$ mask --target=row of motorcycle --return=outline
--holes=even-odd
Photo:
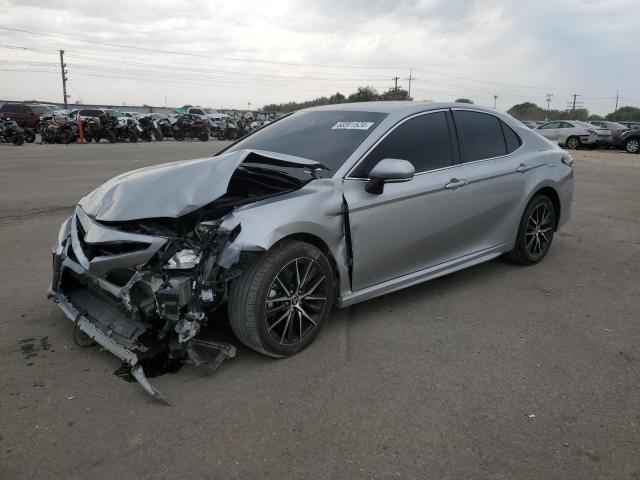
[[[83,141],[88,143],[105,140],[111,143],[126,141],[132,143],[142,141],[160,141],[166,138],[172,138],[178,141],[189,139],[196,139],[207,142],[212,136],[220,140],[240,138],[263,125],[259,122],[254,122],[252,118],[243,116],[236,119],[229,117],[214,119],[199,115],[183,114],[172,118],[159,114],[149,114],[135,118],[120,116],[115,116],[105,113],[98,116],[79,120],[59,115],[50,115],[41,118],[35,128],[21,128],[11,118],[0,118],[0,142],[11,143],[15,145],[34,142],[37,134],[41,135],[42,143],[54,143],[69,144],[79,140],[81,127]]]

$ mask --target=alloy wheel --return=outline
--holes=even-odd
[[[318,264],[313,259],[304,257],[292,260],[280,270],[271,283],[265,303],[265,322],[267,331],[273,340],[282,345],[291,345],[299,343],[304,339],[316,328],[326,304],[328,283],[324,273]]]
[[[540,203],[533,209],[527,222],[525,237],[526,246],[527,250],[532,257],[537,258],[544,255],[549,247],[553,229],[552,220],[552,212],[546,203]]]
[[[636,139],[632,139],[628,141],[626,145],[626,149],[628,153],[637,153],[640,149],[640,141]]]
[[[578,145],[578,140],[575,138],[570,138],[568,142],[568,147],[572,149],[577,149]]]

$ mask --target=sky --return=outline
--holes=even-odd
[[[392,1],[388,0],[288,0],[216,2],[205,0],[70,1],[0,0],[0,99],[62,101],[59,49],[64,49],[68,73],[68,101],[119,106],[128,105],[179,106],[190,104],[216,108],[259,108],[266,104],[306,100],[338,92],[348,95],[359,86],[370,85],[382,92],[394,86],[394,77],[398,77],[398,85],[407,89],[412,75],[411,94],[415,100],[450,101],[462,97],[503,110],[528,100],[546,108],[547,93],[552,93],[550,108],[565,109],[575,93],[578,105],[600,115],[612,112],[619,94],[619,105],[640,105],[640,63],[637,58],[640,30],[637,22],[640,4],[637,0],[535,0],[467,0]]]

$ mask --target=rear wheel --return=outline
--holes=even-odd
[[[73,133],[69,130],[65,130],[61,132],[60,137],[60,142],[63,144],[67,144],[71,143],[74,139]]]
[[[106,130],[105,133],[105,138],[111,143],[116,143],[117,141],[117,137],[115,133],[111,130]]]
[[[24,145],[23,144],[25,140],[23,134],[16,134],[15,136],[14,134],[12,141],[13,145],[18,146]]]
[[[174,139],[177,141],[182,141],[185,139],[185,135],[183,131],[179,130],[175,130],[174,133]]]
[[[127,133],[127,137],[130,143],[137,143],[139,138],[138,134],[137,132],[133,130],[129,130]]]
[[[539,194],[532,199],[526,208],[520,223],[517,235],[515,249],[507,254],[512,261],[526,265],[531,265],[540,261],[547,253],[551,245],[555,231],[556,221],[556,212],[552,201],[545,195]]]
[[[209,140],[209,135],[206,131],[202,131],[197,137],[200,141],[205,142]]]
[[[285,240],[278,244],[244,271],[240,276],[233,280],[229,294],[228,308],[231,327],[240,341],[250,348],[270,356],[290,356],[306,348],[316,337],[329,314],[333,303],[333,277],[330,265],[324,254],[315,246],[299,241]]]
[[[625,150],[629,153],[640,153],[640,139],[638,138],[631,138],[625,141]]]
[[[153,132],[154,137],[155,135],[155,140],[158,141],[162,141],[163,139],[163,134],[160,128],[155,128]]]
[[[579,147],[580,143],[579,138],[574,136],[567,138],[566,144],[567,148],[573,149],[577,149]]]

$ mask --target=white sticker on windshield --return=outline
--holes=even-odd
[[[343,121],[335,124],[331,129],[335,129],[358,130],[368,130],[375,122],[370,122],[348,121]]]

